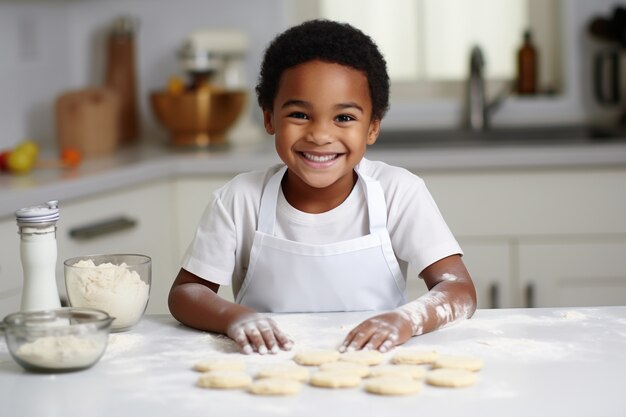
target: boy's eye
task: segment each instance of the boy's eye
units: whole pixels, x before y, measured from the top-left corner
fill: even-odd
[[[305,113],[299,112],[293,112],[289,114],[288,117],[300,119],[307,119],[308,117]]]
[[[335,120],[339,122],[347,122],[357,120],[352,116],[347,114],[344,114],[336,116]]]

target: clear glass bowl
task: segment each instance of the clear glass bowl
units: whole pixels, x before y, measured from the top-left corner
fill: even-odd
[[[82,256],[68,259],[64,262],[65,282],[69,304],[74,307],[85,307],[99,309],[108,313],[114,320],[111,327],[111,331],[116,332],[128,330],[138,323],[143,315],[148,304],[151,282],[151,258],[145,255],[133,254],[102,254]]]
[[[113,320],[106,312],[94,309],[82,308],[64,307],[58,309],[12,313],[2,320],[2,327],[10,354],[18,364],[28,371],[41,372],[69,372],[88,368],[97,363],[104,353],[107,346],[110,327]]]

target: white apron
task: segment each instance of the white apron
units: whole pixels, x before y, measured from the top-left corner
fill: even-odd
[[[369,216],[370,234],[345,241],[328,244],[307,244],[275,237],[274,232],[277,202],[282,179],[287,168],[283,167],[269,180],[262,193],[257,230],[255,234],[247,273],[236,299],[240,303],[261,312],[318,312],[380,310],[392,309],[406,303],[406,281],[402,274],[394,253],[386,226],[387,214],[384,194],[379,182],[356,171],[365,191]]]

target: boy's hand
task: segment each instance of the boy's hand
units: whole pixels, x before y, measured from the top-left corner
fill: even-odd
[[[412,335],[412,324],[407,315],[397,311],[393,311],[372,317],[361,323],[350,332],[339,349],[341,353],[350,350],[371,349],[385,352],[389,350],[394,346],[402,344],[408,340]]]
[[[226,334],[236,342],[241,347],[243,354],[250,354],[253,352],[257,352],[262,355],[268,353],[277,353],[279,349],[288,350],[292,349],[293,343],[286,334],[281,331],[273,320],[256,313],[252,313],[239,318],[228,326]]]

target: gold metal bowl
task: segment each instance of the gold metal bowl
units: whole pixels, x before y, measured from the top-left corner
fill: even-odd
[[[232,91],[208,89],[204,89],[196,91],[187,91],[179,93],[173,93],[162,91],[156,91],[151,94],[151,102],[154,113],[161,124],[170,132],[171,144],[178,146],[197,146],[204,147],[210,145],[222,145],[226,143],[226,132],[234,123],[241,113],[245,104],[247,93],[243,91]]]

